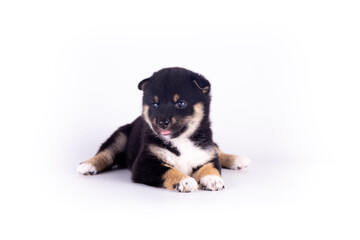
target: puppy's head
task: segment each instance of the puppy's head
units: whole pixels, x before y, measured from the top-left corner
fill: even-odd
[[[138,88],[144,92],[143,97],[143,117],[155,134],[167,139],[175,138],[183,134],[191,135],[200,125],[202,121],[208,119],[210,99],[210,83],[202,76],[198,74],[182,68],[166,68],[154,73],[150,78],[145,79],[138,84]]]

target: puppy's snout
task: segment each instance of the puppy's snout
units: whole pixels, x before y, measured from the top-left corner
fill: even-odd
[[[164,120],[157,121],[158,126],[163,129],[165,129],[169,126],[170,122],[168,119],[164,119]]]

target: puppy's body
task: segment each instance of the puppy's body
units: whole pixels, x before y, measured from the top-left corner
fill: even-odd
[[[222,166],[227,168],[238,169],[248,166],[249,159],[222,153],[213,141],[209,118],[210,96],[210,84],[203,76],[181,68],[167,68],[154,73],[152,77],[141,81],[137,87],[144,91],[143,100],[143,114],[132,123],[121,127],[111,135],[109,139],[103,143],[98,152],[94,157],[79,165],[78,169],[79,173],[87,175],[95,174],[116,165],[123,168],[128,167],[132,172],[133,181],[153,186],[175,189],[181,192],[187,192],[197,190],[199,183],[203,189],[212,190],[219,190],[224,188],[224,183],[220,176]]]

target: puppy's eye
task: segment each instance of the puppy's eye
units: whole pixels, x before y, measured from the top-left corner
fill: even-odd
[[[154,102],[153,104],[152,102],[152,106],[155,110],[156,109],[159,107],[158,103]]]
[[[186,108],[187,104],[187,102],[182,100],[178,101],[175,105],[175,107],[179,109],[182,109]]]

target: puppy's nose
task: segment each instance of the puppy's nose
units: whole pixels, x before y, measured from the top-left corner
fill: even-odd
[[[170,120],[161,120],[157,122],[159,123],[158,124],[160,128],[165,129],[168,127],[170,122],[168,121]]]

